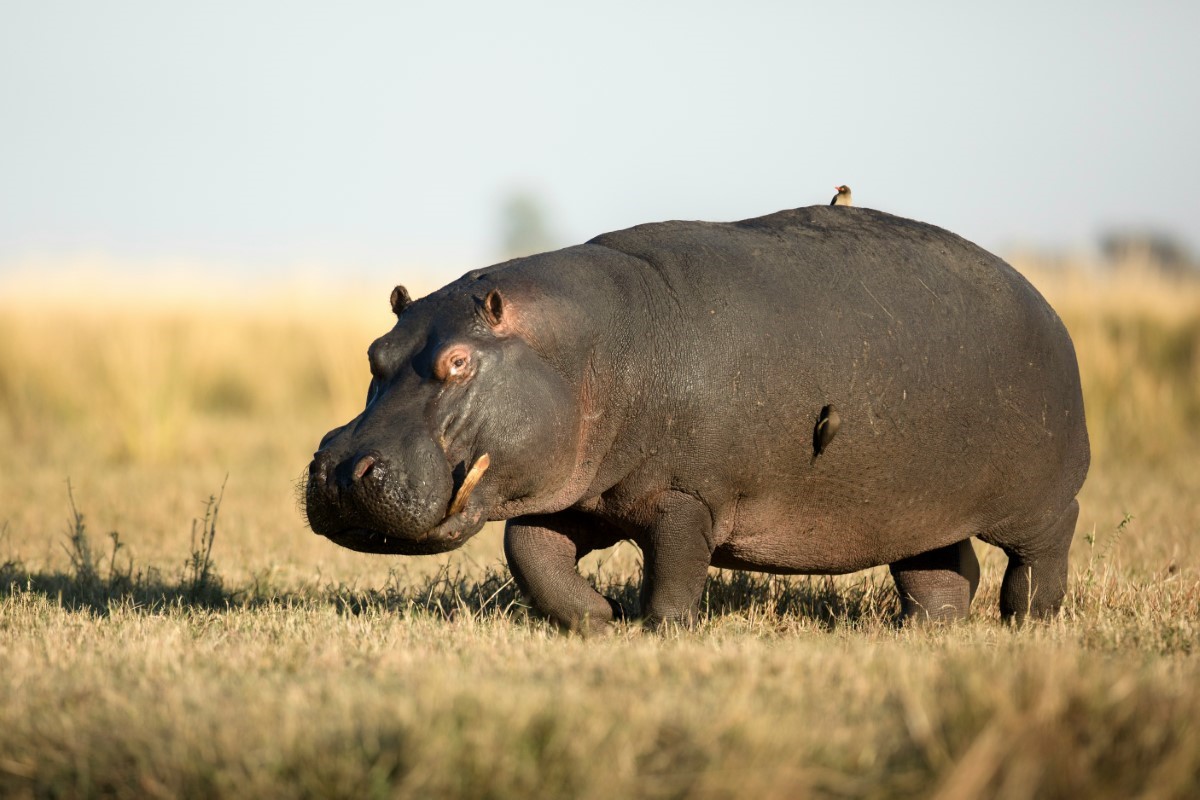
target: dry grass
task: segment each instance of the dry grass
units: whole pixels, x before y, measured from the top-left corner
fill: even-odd
[[[632,626],[602,642],[562,636],[528,614],[503,565],[497,530],[488,530],[460,552],[422,559],[395,559],[343,551],[304,530],[292,489],[321,433],[355,413],[366,387],[365,344],[390,324],[384,285],[365,296],[214,299],[148,305],[113,299],[0,297],[0,753],[0,796],[294,796],[993,797],[1188,797],[1200,792],[1200,445],[1200,287],[1168,284],[1146,274],[1101,280],[1072,274],[1036,278],[1071,329],[1079,352],[1095,455],[1073,556],[1073,587],[1060,620],[1015,631],[1000,625],[996,608],[1003,556],[980,545],[984,577],[973,620],[951,628],[900,630],[891,623],[897,604],[885,569],[832,579],[717,573],[709,583],[702,625],[690,632],[652,637]],[[635,604],[638,551],[626,544],[584,563],[605,589]],[[226,484],[218,515],[206,502]]]

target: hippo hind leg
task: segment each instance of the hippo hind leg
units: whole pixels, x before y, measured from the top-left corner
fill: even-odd
[[[1004,550],[1009,559],[1001,589],[1001,615],[1006,620],[1020,622],[1027,616],[1050,617],[1058,612],[1067,588],[1069,550],[1074,533],[1079,507],[1075,499],[1066,508],[1049,522],[1024,529],[1019,539],[1009,534],[994,540],[986,536],[979,537]]]
[[[951,621],[966,618],[979,581],[979,565],[969,539],[892,563],[890,567],[901,600],[901,619],[906,622]]]

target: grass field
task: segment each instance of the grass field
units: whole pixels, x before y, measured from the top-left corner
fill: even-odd
[[[1080,358],[1094,456],[1072,557],[1072,589],[1059,619],[1014,630],[1000,624],[996,605],[1004,555],[979,544],[984,578],[971,621],[946,628],[898,629],[892,621],[898,605],[885,568],[838,578],[785,578],[713,572],[698,629],[659,636],[630,627],[603,641],[564,636],[530,615],[508,577],[495,525],[457,552],[419,560],[355,554],[308,533],[296,506],[295,487],[322,433],[356,414],[367,385],[365,346],[390,325],[386,285],[360,292],[248,292],[233,299],[183,294],[130,299],[116,293],[5,291],[0,305],[0,797],[243,797],[981,797],[1191,797],[1200,791],[1200,289],[1135,272],[1102,278],[1073,273],[1036,280],[1071,329]],[[605,589],[635,604],[639,553],[622,545],[583,564]]]

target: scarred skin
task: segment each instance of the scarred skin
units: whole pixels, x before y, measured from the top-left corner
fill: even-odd
[[[971,536],[1003,549],[1010,560],[1000,592],[1004,617],[1054,614],[1063,599],[1079,491],[1089,466],[1089,448],[1074,348],[1060,320],[1032,286],[1003,261],[943,229],[867,209],[818,205],[736,223],[666,222],[605,234],[583,245],[481,269],[414,303],[394,294],[397,324],[369,349],[374,377],[364,412],[324,438],[310,468],[306,502],[312,529],[345,546],[370,552],[417,554],[458,548],[488,520],[508,520],[504,548],[515,579],[539,610],[568,629],[603,631],[618,610],[576,571],[581,556],[627,539],[644,552],[642,615],[652,623],[694,621],[709,566],[781,573],[843,573],[890,564],[906,619],[951,619],[966,616],[979,577]],[[491,463],[459,514],[445,516],[468,470],[486,452]],[[836,408],[835,435],[815,430],[824,407]]]

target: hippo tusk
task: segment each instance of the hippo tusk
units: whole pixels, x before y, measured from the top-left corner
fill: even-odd
[[[465,506],[472,492],[490,465],[490,456],[485,453],[479,457],[469,470],[449,507],[447,517],[453,516],[461,512]]]

